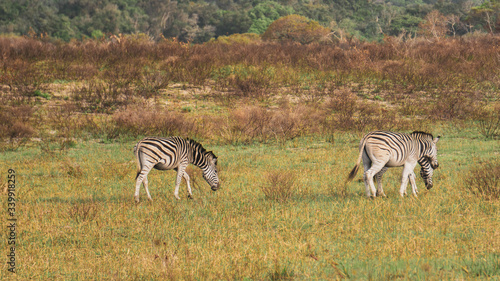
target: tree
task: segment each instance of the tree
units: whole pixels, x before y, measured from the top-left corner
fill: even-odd
[[[470,17],[471,20],[478,23],[482,25],[484,29],[490,33],[496,33],[500,32],[500,0],[487,0],[481,6],[472,7]]]
[[[159,1],[141,0],[138,5],[143,9],[147,16],[145,16],[147,22],[147,26],[145,32],[151,35],[156,37],[162,35],[166,29],[168,29],[173,25],[174,19],[179,17],[179,13],[177,6],[177,2],[172,1],[168,0]]]
[[[447,18],[438,11],[437,10],[433,10],[426,16],[424,21],[419,24],[419,34],[423,35],[426,38],[432,38],[437,39],[442,38],[446,35],[447,29]]]
[[[295,41],[306,44],[318,41],[330,33],[329,29],[318,24],[319,23],[302,16],[296,15],[290,15],[281,18],[273,22],[262,36],[263,39],[267,40],[290,41]]]
[[[252,22],[251,26],[248,30],[249,33],[255,33],[260,34],[264,33],[272,22],[283,16],[293,13],[293,10],[289,7],[285,7],[273,1],[267,1],[262,3],[257,4],[248,14]]]
[[[188,23],[183,29],[183,31],[180,37],[181,40],[197,43],[199,43],[207,41],[215,35],[215,27],[208,25],[201,27],[198,23],[199,18],[197,14],[192,14],[188,21]]]
[[[243,11],[222,11],[220,14],[219,20],[216,25],[216,34],[217,36],[234,34],[239,33],[239,34],[246,33],[249,29],[252,24],[252,21],[249,16],[247,12]]]
[[[413,16],[408,14],[404,14],[394,18],[391,22],[390,26],[388,31],[389,35],[397,36],[403,33],[415,34],[417,31],[419,23],[422,22],[423,19],[419,17]]]

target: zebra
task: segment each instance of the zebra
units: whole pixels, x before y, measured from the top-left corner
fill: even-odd
[[[148,188],[148,183],[147,176],[152,168],[160,170],[173,170],[177,171],[177,175],[174,195],[176,199],[180,199],[179,194],[179,187],[183,177],[187,184],[188,198],[192,198],[192,192],[190,184],[190,178],[186,171],[187,165],[193,164],[199,167],[203,172],[203,176],[213,191],[218,190],[220,186],[217,169],[217,158],[212,151],[206,151],[201,144],[189,138],[173,137],[164,138],[158,137],[146,137],[137,143],[134,148],[138,169],[136,177],[135,193],[134,197],[136,202],[139,203],[139,194],[141,182],[143,184],[149,200],[152,201]]]
[[[440,138],[439,136],[435,138],[431,134],[419,131],[415,131],[410,134],[382,131],[375,131],[367,134],[361,139],[359,147],[359,155],[355,166],[350,173],[346,183],[352,181],[358,171],[361,160],[363,160],[364,172],[364,179],[366,195],[374,197],[378,195],[386,197],[382,187],[382,175],[391,167],[397,167],[404,166],[400,191],[401,196],[406,195],[406,190],[409,179],[412,187],[412,193],[417,197],[418,190],[415,181],[416,176],[413,170],[418,162],[421,166],[420,176],[424,179],[427,190],[433,187],[432,177],[434,169],[438,168],[437,151],[436,145]],[[373,177],[377,179],[377,191],[375,188]]]

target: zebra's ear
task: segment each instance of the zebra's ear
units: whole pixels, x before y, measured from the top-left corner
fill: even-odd
[[[439,140],[441,136],[436,136],[438,137],[434,138],[433,142],[436,144]]]
[[[217,158],[213,152],[212,151],[208,151],[207,154],[210,155],[211,155],[215,162],[216,165],[217,162]]]

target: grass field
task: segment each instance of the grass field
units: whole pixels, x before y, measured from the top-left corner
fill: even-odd
[[[2,172],[15,168],[17,176],[17,206],[16,275],[18,279],[68,280],[107,279],[128,280],[132,279],[265,280],[294,279],[424,279],[428,280],[490,278],[500,276],[500,204],[498,200],[487,201],[473,195],[463,186],[468,169],[481,161],[499,161],[498,141],[462,137],[457,133],[448,132],[439,143],[440,168],[435,172],[433,190],[427,191],[419,178],[420,197],[399,198],[398,191],[401,169],[389,170],[384,180],[388,198],[366,199],[360,174],[343,194],[343,181],[356,160],[359,136],[348,134],[337,135],[331,143],[319,138],[301,138],[281,144],[228,145],[206,144],[207,148],[214,150],[219,158],[222,189],[216,192],[211,191],[195,167],[191,172],[196,183],[193,200],[187,200],[185,186],[181,188],[182,200],[177,202],[173,196],[174,172],[153,171],[150,175],[150,188],[154,202],[150,203],[141,188],[141,204],[133,203],[135,165],[132,152],[133,142],[105,144],[93,141],[83,142],[63,153],[47,154],[36,148],[25,147],[14,152],[2,153]],[[268,182],[268,174],[287,172],[295,179],[289,200],[276,201],[266,198],[262,189]],[[0,279],[11,278],[3,262]],[[6,248],[6,231],[2,231],[2,249]]]

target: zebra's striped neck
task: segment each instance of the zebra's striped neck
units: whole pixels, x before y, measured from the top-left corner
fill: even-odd
[[[187,139],[187,141],[191,148],[190,159],[189,158],[190,162],[191,163],[197,166],[202,169],[203,169],[208,165],[206,157],[207,152],[205,148],[199,143],[191,139]]]
[[[426,157],[429,153],[432,148],[433,142],[433,135],[425,132],[418,131],[414,131],[411,135],[414,140],[417,141],[419,154],[418,156],[418,160],[417,160],[420,165],[422,165],[422,163],[426,161]]]

